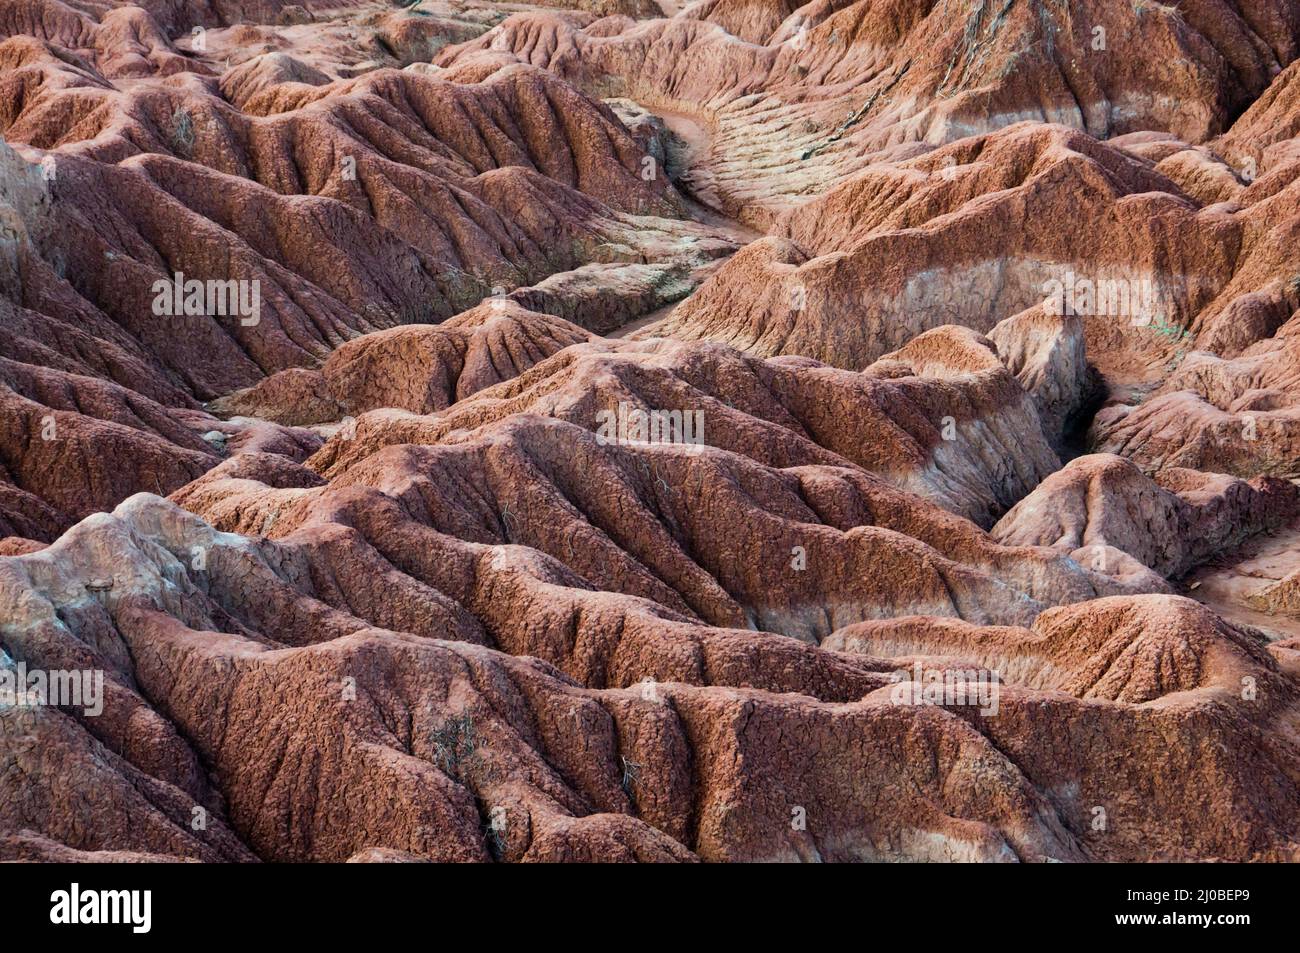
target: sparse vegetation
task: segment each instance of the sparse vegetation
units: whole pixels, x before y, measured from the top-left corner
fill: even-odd
[[[621,760],[623,768],[621,783],[623,790],[631,797],[634,792],[634,788],[640,777],[640,773],[645,765],[630,760],[625,756],[621,756]]]
[[[432,734],[432,744],[435,764],[448,776],[460,780],[463,776],[463,772],[476,755],[478,744],[472,715],[468,711],[444,721]]]
[[[186,158],[190,157],[195,140],[195,128],[193,118],[189,111],[184,107],[178,107],[172,117],[171,145],[180,157]]]

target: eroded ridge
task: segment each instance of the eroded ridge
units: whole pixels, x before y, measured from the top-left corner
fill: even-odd
[[[16,0],[0,4],[0,853],[0,859],[34,861],[1103,861],[1300,859],[1300,396],[1296,58],[1300,13],[1279,0],[1123,2],[630,0],[204,3]]]

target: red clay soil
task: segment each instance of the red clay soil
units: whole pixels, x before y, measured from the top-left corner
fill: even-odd
[[[1035,0],[418,1],[142,0],[0,0],[0,861],[1297,861],[1300,853],[1300,10],[1283,0]],[[98,700],[2,691],[24,672],[100,675]]]

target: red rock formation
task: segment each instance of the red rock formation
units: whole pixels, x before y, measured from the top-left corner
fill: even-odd
[[[698,116],[713,132],[708,178],[729,209],[762,222],[794,198],[823,190],[847,172],[903,143],[940,144],[1026,120],[1064,123],[1099,137],[1150,129],[1169,131],[1188,141],[1202,141],[1225,130],[1235,114],[1266,89],[1273,75],[1296,57],[1300,19],[1285,3],[1147,5],[1101,0],[1078,4],[1017,4],[998,0],[940,3],[924,0],[789,3],[709,0],[675,18],[649,23],[590,21],[550,14],[522,14],[439,57],[443,66],[525,60],[591,88],[616,89],[619,95]],[[1166,68],[1170,61],[1183,65],[1175,75]]]
[[[288,424],[323,423],[377,408],[400,408],[416,413],[433,413],[496,383],[514,377],[562,348],[588,340],[591,336],[569,322],[525,310],[508,298],[497,298],[439,325],[408,325],[359,337],[335,350],[319,370],[289,369],[276,373],[249,390],[234,393],[209,405],[217,413],[260,417]]]
[[[1018,545],[1046,545],[1071,554],[1075,560],[1099,571],[1122,574],[1126,555],[1165,577],[1177,577],[1208,556],[1233,547],[1253,535],[1285,525],[1300,512],[1300,490],[1287,481],[1264,477],[1247,482],[1217,474],[1173,468],[1160,471],[1155,482],[1143,475],[1133,463],[1120,457],[1102,454],[1079,457],[1044,481],[1000,520],[990,533],[1000,542]]]
[[[0,861],[426,861],[1300,860],[1300,462],[1298,13],[1280,0],[1012,4],[1003,0],[704,0],[548,0],[520,13],[483,1],[370,2],[15,0],[0,8],[0,762]]]
[[[859,375],[805,361],[755,360],[726,347],[660,341],[588,344],[568,348],[507,383],[485,390],[437,415],[415,417],[386,410],[360,417],[355,428],[335,437],[310,464],[331,477],[383,447],[397,443],[436,443],[462,439],[465,432],[524,412],[557,417],[599,434],[603,414],[618,414],[620,406],[698,411],[704,444],[734,450],[777,468],[810,464],[857,465],[902,488],[925,495],[946,508],[987,525],[1060,464],[1044,436],[1035,404],[992,353],[992,345],[961,328],[938,330]]]
[[[134,490],[168,493],[218,461],[203,434],[231,432],[197,403],[258,385],[282,392],[286,380],[302,383],[340,344],[370,331],[452,316],[500,285],[528,304],[591,322],[614,294],[625,295],[624,322],[639,315],[631,289],[644,285],[639,307],[649,310],[690,292],[709,263],[735,246],[715,229],[678,219],[684,207],[666,175],[642,176],[643,145],[606,109],[545,72],[519,67],[472,86],[406,72],[380,71],[338,83],[282,60],[259,77],[233,75],[223,89],[242,109],[232,108],[197,64],[183,60],[176,77],[115,84],[126,38],[108,27],[123,10],[96,19],[64,7],[62,26],[47,18],[0,45],[0,81],[10,93],[0,124],[9,143],[30,145],[20,155],[3,145],[0,216],[12,225],[0,266],[6,366],[3,383],[11,408],[0,448],[7,484],[2,518],[14,533],[46,540],[84,514],[111,506]],[[165,283],[207,282],[207,303],[200,314],[178,314]],[[31,454],[19,450],[63,410],[62,443]],[[465,386],[500,376],[471,348]],[[286,421],[337,419],[327,399],[319,408],[287,412]],[[525,363],[549,351],[526,334],[514,348]],[[263,436],[300,457],[302,436]],[[68,487],[39,484],[56,460]],[[213,311],[213,286],[231,291],[230,308]],[[20,514],[27,496],[39,498],[35,513]],[[103,428],[120,423],[147,436]],[[76,53],[93,39],[96,55]],[[90,452],[102,433],[105,452]]]
[[[367,606],[332,587],[351,576],[338,560],[384,559],[364,540],[368,525],[301,528],[270,544],[219,533],[157,499],[138,496],[109,518],[94,518],[47,552],[0,562],[5,592],[29,591],[16,644],[26,657],[52,666],[96,641],[122,704],[143,698],[185,737],[228,798],[213,814],[202,844],[230,825],[265,859],[343,859],[378,849],[433,859],[874,859],[1011,859],[1158,856],[1288,857],[1295,847],[1277,834],[1295,820],[1277,810],[1295,802],[1296,754],[1265,742],[1273,720],[1286,717],[1295,691],[1260,644],[1186,601],[1105,600],[1043,614],[1034,634],[907,619],[850,626],[827,643],[867,655],[842,655],[771,635],[730,631],[680,619],[646,601],[590,592],[582,609],[563,604],[583,590],[525,578],[545,568],[516,545],[464,549],[493,596],[472,609],[497,616],[481,630],[468,614],[416,623],[437,594],[416,579],[459,572],[392,538],[400,520],[373,539],[405,564],[388,570],[411,594]],[[978,664],[1006,673],[996,714],[898,701],[914,656],[939,649],[945,669]],[[1193,837],[1171,822],[1192,777],[1228,785],[1231,797]],[[117,834],[94,828],[118,849],[202,856],[200,845],[183,846],[165,828],[136,823]],[[518,638],[548,641],[550,628],[590,659],[565,661],[579,684],[542,662],[516,659]],[[58,628],[40,622],[81,580],[108,571],[113,586]],[[23,813],[21,827],[68,840],[78,851],[104,848],[56,827],[62,813],[56,804]],[[177,741],[128,742],[96,723],[109,745],[131,746],[134,759],[170,765],[151,753]],[[202,782],[175,777],[169,789],[182,814],[203,802]],[[491,610],[521,585],[534,587],[534,609],[505,616]],[[1233,702],[1236,684],[1247,676],[1261,686],[1260,703]],[[1091,825],[1095,805],[1108,806],[1117,836],[1101,836]],[[1132,798],[1172,770],[1184,780],[1155,797]],[[1202,739],[1208,730],[1224,744],[1169,745],[1171,735]],[[1038,722],[1051,713],[1062,748],[1046,742]],[[382,801],[347,796],[377,784],[392,794]],[[1154,723],[1137,706],[1158,698],[1168,700]],[[72,741],[53,734],[38,750],[61,753]],[[562,740],[577,729],[586,741],[581,756]],[[1108,766],[1118,750],[1132,752],[1121,775]],[[383,511],[353,502],[348,521]],[[1176,668],[1153,663],[1171,649],[1179,652]],[[412,633],[407,635],[373,626],[382,617]],[[794,733],[811,742],[789,747],[776,739]],[[305,769],[317,780],[307,789],[296,780]],[[473,644],[485,636],[510,654]]]

